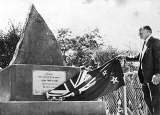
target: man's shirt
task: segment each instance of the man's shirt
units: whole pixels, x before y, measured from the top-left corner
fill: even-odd
[[[150,36],[152,35],[148,36],[146,40],[144,42],[142,50],[140,54],[140,61],[142,61],[144,54],[147,49],[147,44],[148,40],[152,37]],[[141,70],[142,68],[142,63],[141,65]]]
[[[140,57],[140,61],[142,61],[144,54],[147,49],[147,45],[146,45],[148,41],[151,37],[151,35],[144,41],[144,45],[141,52]]]

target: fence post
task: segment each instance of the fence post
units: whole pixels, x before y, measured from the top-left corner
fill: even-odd
[[[124,88],[124,107],[125,115],[128,115],[127,110],[127,101],[126,90],[126,86],[122,87]],[[125,73],[124,76],[124,80],[126,83],[125,77]]]

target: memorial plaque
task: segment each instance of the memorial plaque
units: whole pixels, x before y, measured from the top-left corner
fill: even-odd
[[[48,91],[55,88],[60,85],[66,81],[66,72],[64,71],[47,71],[37,70],[33,70],[33,95],[42,95]]]

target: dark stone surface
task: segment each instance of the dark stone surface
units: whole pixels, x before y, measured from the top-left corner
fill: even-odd
[[[58,43],[53,34],[47,25],[44,20],[41,16],[37,11],[34,6],[35,5],[32,5],[27,20],[26,18],[26,23],[24,27],[23,33],[15,51],[12,61],[11,60],[10,65],[15,64],[30,64],[47,65],[65,65],[65,63],[61,52],[59,43]]]
[[[0,102],[0,115],[106,115],[105,106],[105,102],[85,101],[87,102],[73,102],[75,101],[69,102],[43,102],[32,102],[26,101],[28,102],[24,102],[20,101],[22,102]]]
[[[33,95],[33,72],[34,70],[45,71],[65,71],[66,73],[66,80],[68,80],[73,77],[80,72],[80,68],[74,67],[69,67],[50,65],[34,65],[28,64],[30,65],[20,64],[22,65],[17,64],[19,65],[12,65],[4,69],[0,72],[0,101],[47,101],[46,96],[45,94],[41,95]]]

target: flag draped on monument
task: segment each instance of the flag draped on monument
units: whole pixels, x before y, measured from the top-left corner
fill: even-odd
[[[74,101],[84,101],[93,100],[111,92],[125,85],[123,78],[123,74],[122,69],[120,63],[118,59],[114,58],[115,59],[110,60],[100,67],[94,70],[89,72],[85,71],[82,71],[74,77],[56,88],[46,93],[47,98],[50,100],[55,100]]]

